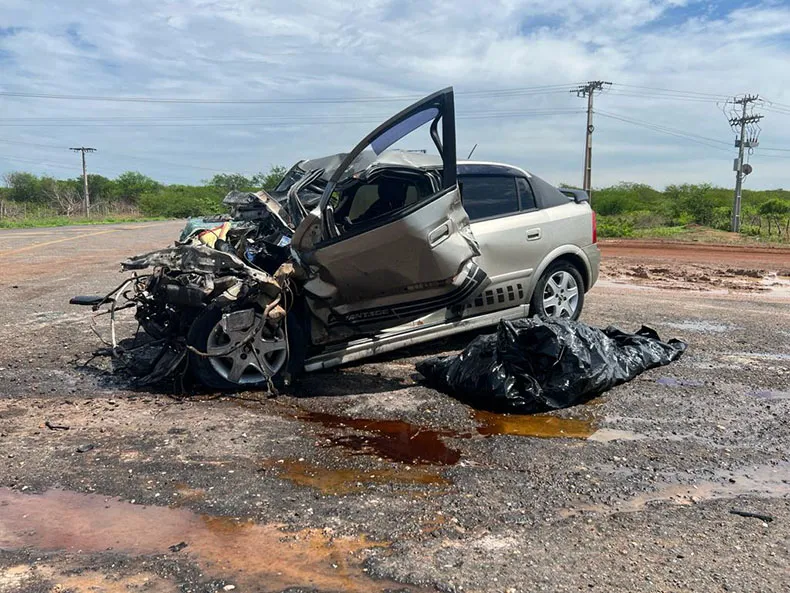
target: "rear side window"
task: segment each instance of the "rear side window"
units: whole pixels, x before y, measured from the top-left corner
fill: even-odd
[[[519,204],[515,178],[510,176],[460,176],[459,181],[463,205],[472,221],[515,213],[519,211]]]
[[[516,178],[516,182],[519,194],[521,206],[521,210],[527,211],[528,210],[532,210],[537,208],[535,197],[531,187],[526,179],[521,177]]]
[[[531,185],[538,197],[541,208],[548,208],[567,204],[574,201],[559,190],[547,182],[533,175],[530,180]]]

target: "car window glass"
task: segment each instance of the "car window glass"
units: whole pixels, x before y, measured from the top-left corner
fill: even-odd
[[[423,198],[432,195],[434,190],[428,178],[416,178],[410,179],[382,177],[373,182],[357,186],[348,190],[337,210],[341,220],[346,217],[352,223],[366,222],[372,219],[395,212],[403,208],[417,203]]]
[[[355,220],[370,208],[378,199],[378,184],[364,185],[359,187],[354,195],[350,205],[348,216],[353,221]]]
[[[439,114],[439,110],[433,106],[422,111],[415,113],[409,117],[392,127],[386,130],[371,142],[370,146],[374,152],[378,155],[398,141],[423,125],[431,121]]]
[[[509,176],[461,176],[459,180],[464,208],[472,221],[514,213],[518,211],[518,196],[514,178]]]
[[[528,181],[523,177],[516,178],[516,182],[520,198],[521,210],[531,210],[536,208],[536,202],[534,194]]]
[[[568,204],[572,199],[569,198],[552,185],[536,176],[533,175],[529,181],[535,193],[537,194],[539,203],[541,208],[546,208]]]

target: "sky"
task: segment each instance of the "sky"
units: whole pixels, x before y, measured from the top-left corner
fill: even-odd
[[[691,0],[319,0],[58,0],[0,0],[0,175],[17,169],[64,178],[80,174],[79,154],[67,150],[75,145],[98,148],[88,159],[89,171],[111,177],[133,169],[167,183],[196,183],[222,172],[252,173],[350,149],[378,123],[424,95],[450,85],[456,90],[458,154],[466,156],[475,144],[474,158],[518,165],[554,183],[581,184],[587,101],[571,90],[590,79],[613,82],[595,97],[595,130],[593,136],[593,187],[602,187],[623,181],[647,183],[659,188],[674,183],[710,183],[727,187],[734,185],[733,159],[736,155],[726,101],[749,92],[766,99],[754,107],[762,115],[760,145],[749,158],[754,169],[744,187],[756,189],[790,187],[790,1],[702,2]]]

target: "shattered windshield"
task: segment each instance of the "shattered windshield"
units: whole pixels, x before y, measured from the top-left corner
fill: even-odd
[[[298,163],[292,167],[285,175],[278,184],[273,191],[276,192],[285,192],[289,190],[291,186],[304,176],[305,171],[300,168]]]

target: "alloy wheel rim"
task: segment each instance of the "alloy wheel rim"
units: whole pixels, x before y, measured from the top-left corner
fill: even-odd
[[[545,313],[548,317],[567,318],[573,318],[577,311],[579,302],[579,287],[573,275],[566,271],[558,271],[550,276],[545,286],[543,296],[543,308]]]

